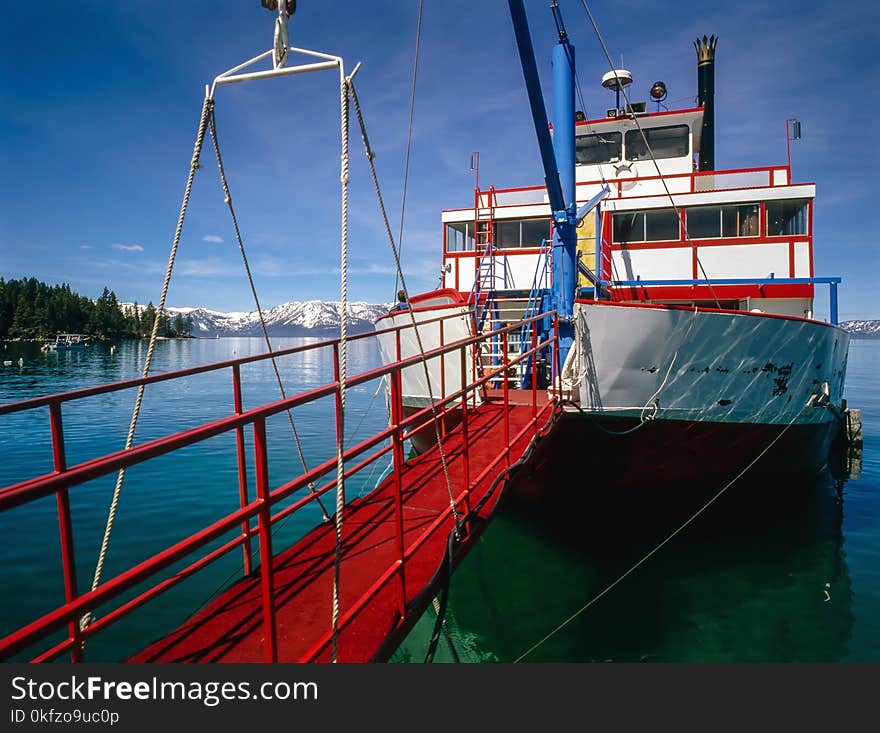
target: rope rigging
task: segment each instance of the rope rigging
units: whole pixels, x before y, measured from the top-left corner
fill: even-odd
[[[809,399],[797,413],[767,445],[735,476],[685,521],[675,529],[639,560],[580,608],[563,621],[547,634],[512,661],[517,664],[523,660],[592,606],[654,555],[698,518],[730,488],[746,474],[786,433],[799,418],[804,409],[813,405],[813,400]]]
[[[666,194],[679,220],[682,224],[685,240],[693,249],[695,259],[707,283],[716,305],[720,310],[721,304],[713,285],[699,257],[696,249],[688,233],[686,219],[682,214],[681,209],[676,203],[661,172],[652,148],[648,141],[637,115],[633,114],[632,117],[653,163]],[[607,47],[596,22],[590,10],[586,0],[581,0],[581,4],[586,14],[598,40],[611,70],[629,108],[633,109],[625,85],[621,84]]]
[[[282,399],[286,399],[286,393],[274,353],[261,305],[240,230],[223,164],[216,127],[216,120],[214,112],[214,100],[210,99],[209,127],[225,201],[229,210],[238,248],[242,256],[243,263],[257,312],[265,344],[270,355],[270,360]],[[299,459],[306,474],[309,469],[300,438],[292,414],[289,408],[286,412],[294,439]],[[327,510],[320,498],[315,497],[322,511],[324,521],[330,520]],[[315,495],[316,489],[314,482],[310,482],[307,487]]]
[[[402,257],[404,238],[404,227],[409,168],[413,127],[414,112],[418,67],[423,9],[423,0],[419,0],[412,78],[408,128],[402,191],[402,198],[398,240],[399,253]],[[395,273],[394,291],[392,297],[396,297],[398,286],[398,274]]]
[[[349,88],[361,131],[366,156],[370,169],[375,191],[397,271],[404,291],[408,292],[398,252],[390,225],[374,162],[374,153],[370,145],[361,108],[354,84],[350,83]],[[445,451],[443,447],[440,432],[440,420],[434,400],[425,352],[413,309],[409,307],[408,312],[416,338],[427,385],[432,416],[432,421],[451,508],[456,527],[456,532],[460,531],[461,522],[456,505],[450,480]]]
[[[171,277],[186,214],[195,173],[199,166],[199,161],[209,118],[211,114],[212,102],[207,97],[204,101],[189,171],[158,305],[156,310],[147,352],[142,372],[142,377],[148,376],[153,356]],[[124,466],[119,470],[114,488],[98,558],[91,586],[93,592],[100,582],[126,473]],[[144,395],[145,385],[139,386],[125,444],[125,450],[129,450],[132,446]],[[91,609],[80,620],[80,627],[83,631],[88,628],[92,615]]]
[[[348,77],[342,79],[340,86],[341,128],[341,258],[340,262],[341,308],[339,358],[338,421],[335,530],[334,575],[332,598],[332,625],[331,658],[335,664],[338,660],[339,606],[343,519],[345,499],[344,468],[344,434],[346,395],[347,355],[347,243],[349,164],[349,92],[352,77],[359,67],[355,67],[354,72]]]

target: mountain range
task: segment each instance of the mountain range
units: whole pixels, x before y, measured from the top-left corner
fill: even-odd
[[[284,336],[332,335],[338,334],[341,314],[341,303],[337,301],[323,301],[312,300],[287,302],[263,311],[269,335]],[[166,311],[172,316],[178,313],[191,317],[193,324],[192,335],[199,337],[232,336],[254,336],[262,334],[257,312],[221,312],[199,307],[167,307]],[[348,328],[350,333],[360,333],[374,330],[374,322],[380,316],[387,313],[392,304],[375,304],[360,301],[348,303]],[[880,320],[851,320],[843,322],[839,325],[855,338],[880,338]]]
[[[262,311],[269,335],[284,336],[338,335],[342,311],[341,302],[312,300],[287,302]],[[166,311],[172,316],[179,313],[192,319],[192,335],[198,337],[233,336],[256,336],[262,333],[257,311],[225,313],[197,307],[167,307]],[[348,302],[348,333],[361,333],[374,330],[374,321],[381,315],[387,313],[392,304],[372,304],[364,302]]]
[[[880,320],[852,320],[841,322],[840,326],[851,334],[855,338],[880,338]]]

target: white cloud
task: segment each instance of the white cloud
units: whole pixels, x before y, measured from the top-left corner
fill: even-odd
[[[92,245],[86,244],[82,244],[78,247],[82,250],[88,250],[93,248]]]
[[[201,240],[205,242],[216,243],[221,243],[224,241],[222,237],[214,234],[206,234]]]
[[[115,243],[111,245],[115,249],[123,251],[132,252],[143,252],[144,248],[138,244],[129,244]]]

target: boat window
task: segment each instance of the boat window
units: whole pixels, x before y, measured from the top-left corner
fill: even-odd
[[[782,200],[767,202],[766,206],[767,214],[767,236],[790,235],[808,235],[808,202],[804,200]]]
[[[612,238],[614,242],[623,243],[634,241],[644,241],[644,212],[622,212],[613,214]]]
[[[473,222],[455,222],[446,225],[446,250],[450,252],[474,251]]]
[[[619,162],[621,157],[622,134],[618,132],[610,132],[601,134],[581,135],[576,137],[576,164],[597,164]]]
[[[632,161],[646,159],[651,157],[645,144],[645,137],[656,159],[680,157],[689,155],[689,125],[676,125],[674,126],[631,130],[626,133],[626,159]]]
[[[495,247],[505,249],[527,247],[540,247],[543,240],[550,237],[550,220],[545,218],[538,219],[510,220],[496,220],[495,237]]]
[[[619,243],[653,241],[675,241],[680,239],[680,224],[677,212],[673,209],[660,209],[647,211],[614,213],[612,221],[612,241]]]
[[[687,209],[687,233],[689,237],[698,239],[707,238],[759,236],[759,204],[746,204],[742,205],[713,207],[699,207]]]

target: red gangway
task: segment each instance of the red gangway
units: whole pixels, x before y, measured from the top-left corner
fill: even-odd
[[[0,489],[0,516],[53,494],[56,498],[65,602],[0,639],[0,659],[27,652],[32,661],[48,661],[67,654],[72,662],[82,661],[86,640],[238,547],[243,548],[243,576],[187,622],[134,656],[131,661],[329,661],[334,633],[331,620],[331,591],[336,555],[334,526],[323,523],[280,553],[273,550],[272,526],[336,488],[335,457],[273,488],[269,478],[266,421],[271,416],[328,396],[335,396],[337,431],[342,429],[338,338],[275,352],[275,358],[322,348],[333,350],[334,382],[246,411],[242,410],[241,365],[271,358],[265,354],[1,405],[0,415],[48,407],[55,471]],[[440,322],[440,346],[424,354],[425,360],[459,352],[463,387],[442,402],[404,418],[401,389],[401,371],[422,361],[417,355],[345,379],[350,388],[387,376],[390,387],[390,426],[344,451],[345,481],[391,452],[393,472],[366,496],[345,503],[340,567],[340,610],[335,633],[339,662],[386,659],[437,593],[446,550],[454,548],[453,564],[457,563],[490,519],[511,469],[558,415],[556,392],[537,389],[537,354],[549,346],[558,363],[558,333],[539,343],[535,327],[530,348],[517,355],[506,354],[500,369],[480,375],[474,356],[480,343],[497,336],[504,342],[520,322],[477,336],[444,344],[443,321],[457,314],[419,323]],[[228,432],[236,434],[239,508],[85,592],[79,592],[69,494],[86,482],[159,457]],[[231,370],[235,414],[74,465],[67,465],[61,407],[68,402],[221,369]],[[533,377],[530,390],[485,389],[492,377],[530,359]],[[437,411],[443,451],[437,446],[408,461],[403,454],[407,436],[431,428]],[[245,430],[253,431],[255,498],[249,498]],[[316,490],[282,508],[278,505],[312,483]],[[83,629],[80,620],[98,606],[106,610]],[[155,577],[184,558],[190,563],[168,577]],[[236,536],[210,551],[206,546],[233,531]],[[259,566],[251,565],[252,540],[259,544]],[[66,636],[61,642],[46,641],[65,627]],[[381,330],[399,336],[406,325]],[[460,422],[453,430],[448,427],[452,413]],[[354,336],[348,340],[373,337],[373,332]],[[319,486],[317,482],[332,473],[333,479]]]

